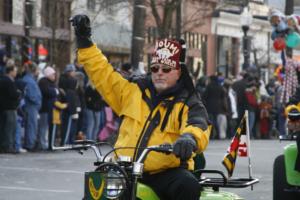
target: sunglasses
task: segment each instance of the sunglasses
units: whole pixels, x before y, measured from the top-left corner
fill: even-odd
[[[172,71],[173,69],[177,69],[178,68],[174,68],[169,66],[164,65],[160,67],[159,65],[155,65],[150,67],[150,71],[153,73],[157,73],[161,67],[161,69],[163,73],[168,73]]]

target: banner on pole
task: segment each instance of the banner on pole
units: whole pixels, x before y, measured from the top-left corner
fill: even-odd
[[[231,177],[233,173],[235,166],[237,155],[244,157],[248,156],[247,139],[247,125],[246,120],[248,120],[246,116],[247,115],[244,115],[240,123],[232,140],[231,141],[229,148],[228,147],[227,152],[224,157],[222,163],[225,167],[228,173],[228,177]]]
[[[248,155],[248,151],[247,138],[246,131],[243,131],[241,135],[239,145],[238,152],[238,156],[243,157],[247,157]]]

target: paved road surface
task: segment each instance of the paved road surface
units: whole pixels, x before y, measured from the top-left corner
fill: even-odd
[[[0,200],[78,200],[82,198],[83,194],[83,176],[84,172],[93,169],[92,163],[95,159],[94,154],[90,151],[85,154],[81,155],[75,152],[59,152],[37,153],[28,153],[16,155],[0,154]],[[288,144],[288,142],[279,143],[277,140],[253,140],[251,144],[252,156],[253,176],[260,179],[260,183],[254,186],[253,192],[250,188],[240,189],[224,189],[238,194],[248,200],[272,200],[272,167],[275,157],[281,153],[284,145]],[[222,159],[227,148],[230,142],[228,139],[223,141],[211,141],[206,152],[207,169],[219,169],[225,172],[225,168],[221,164]],[[234,177],[248,177],[247,158],[237,158],[236,169],[234,173]]]

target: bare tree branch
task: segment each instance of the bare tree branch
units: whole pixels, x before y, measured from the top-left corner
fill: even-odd
[[[157,10],[155,2],[157,1],[154,0],[150,0],[150,4],[153,16],[154,16],[157,26],[157,27],[161,27],[162,24],[161,19],[158,13],[158,10]]]
[[[186,31],[190,31],[196,26],[198,27],[204,25],[205,23],[205,19],[211,16],[211,11],[208,5],[204,7],[200,6],[194,12],[188,15],[186,19],[185,18],[182,24],[182,29]]]
[[[171,33],[173,22],[173,17],[176,10],[177,5],[180,0],[170,0],[160,1],[158,2],[154,0],[150,0],[150,5],[152,14],[155,20],[158,30],[159,36],[162,37],[167,37]],[[163,11],[160,17],[159,10]]]
[[[147,0],[148,4],[151,8],[151,11],[156,23],[159,37],[166,37],[170,36],[173,30],[178,26],[175,22],[175,15],[177,11],[178,4],[181,4],[181,0],[163,0],[159,1],[153,0]],[[184,2],[192,4],[194,8],[191,13],[187,13],[186,17],[181,20],[183,20],[181,24],[180,30],[189,31],[194,29],[192,28],[198,27],[204,25],[206,18],[211,15],[212,11],[210,4],[206,4],[201,0],[187,0]]]

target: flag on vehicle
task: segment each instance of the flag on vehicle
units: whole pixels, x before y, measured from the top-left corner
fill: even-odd
[[[238,152],[238,156],[243,157],[247,157],[248,155],[247,140],[247,136],[245,131],[242,131],[239,144]]]
[[[237,155],[246,156],[248,155],[247,151],[246,132],[246,119],[247,119],[246,115],[244,115],[239,125],[228,149],[227,148],[227,152],[224,157],[223,160],[222,164],[224,165],[228,172],[228,177],[231,177],[233,173],[235,166]],[[245,142],[241,142],[242,135],[244,139],[244,135],[245,137]],[[241,144],[241,148],[240,146]]]

